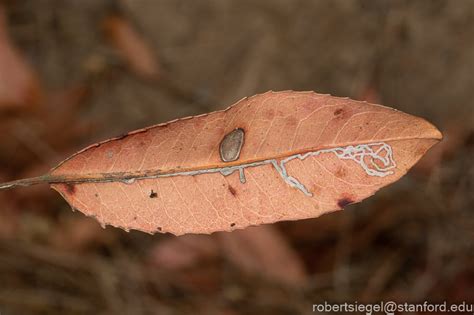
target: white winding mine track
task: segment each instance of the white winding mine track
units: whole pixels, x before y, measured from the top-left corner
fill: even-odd
[[[246,182],[244,170],[250,167],[256,167],[264,165],[271,164],[288,185],[299,190],[308,196],[314,196],[311,192],[295,178],[288,174],[285,164],[295,159],[303,160],[311,156],[316,156],[326,153],[334,153],[339,159],[346,160],[352,160],[360,165],[369,176],[385,177],[394,173],[390,170],[396,167],[391,146],[384,142],[379,142],[375,143],[361,144],[354,146],[339,147],[308,152],[303,154],[297,154],[291,155],[279,161],[276,159],[271,159],[227,167],[212,168],[199,170],[178,172],[163,174],[158,174],[127,179],[122,182],[129,184],[133,183],[138,179],[145,179],[169,177],[182,176],[194,176],[211,173],[220,173],[225,176],[231,175],[237,170],[240,176],[240,180],[243,184]]]

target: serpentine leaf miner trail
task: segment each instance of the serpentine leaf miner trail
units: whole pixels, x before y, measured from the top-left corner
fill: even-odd
[[[248,226],[285,220],[295,220],[313,217],[342,208],[350,203],[358,202],[372,195],[379,189],[399,179],[416,163],[427,150],[441,139],[441,133],[425,120],[387,107],[309,92],[267,92],[242,100],[224,110],[194,117],[189,117],[131,132],[123,139],[116,138],[92,145],[67,159],[45,176],[0,184],[0,189],[45,182],[49,183],[75,208],[105,224],[148,232],[170,232],[178,235],[188,233],[210,233],[244,228]]]

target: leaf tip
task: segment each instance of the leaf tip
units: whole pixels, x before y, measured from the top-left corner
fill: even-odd
[[[426,125],[424,129],[423,130],[422,138],[435,140],[440,141],[443,139],[443,135],[439,129],[434,125],[426,120],[422,118],[421,118]]]

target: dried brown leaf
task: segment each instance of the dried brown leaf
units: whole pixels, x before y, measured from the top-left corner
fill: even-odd
[[[369,197],[379,189],[399,179],[433,145],[441,139],[441,133],[427,121],[387,107],[309,92],[284,91],[267,93],[244,99],[225,110],[178,120],[134,131],[125,136],[95,144],[70,157],[44,177],[1,184],[0,189],[48,181],[74,207],[106,224],[153,233],[157,231],[177,234],[225,231],[284,220],[295,220],[316,217]],[[223,162],[220,149],[223,138],[239,129],[243,130],[244,138],[236,137],[226,150],[234,150],[235,161]]]

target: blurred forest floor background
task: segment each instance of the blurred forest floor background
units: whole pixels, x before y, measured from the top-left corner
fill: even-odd
[[[426,118],[440,127],[446,137],[407,176],[362,203],[316,219],[278,224],[207,236],[149,235],[135,231],[127,232],[110,227],[103,230],[96,221],[72,210],[60,197],[45,185],[0,192],[0,314],[307,314],[311,314],[313,304],[325,301],[366,303],[391,300],[400,302],[439,301],[474,303],[474,1],[392,1],[334,0],[330,1],[242,0],[80,0],[7,1],[0,4],[0,181],[39,175],[88,144],[136,129],[176,118],[225,108],[241,98],[269,90],[310,90],[383,104]]]

